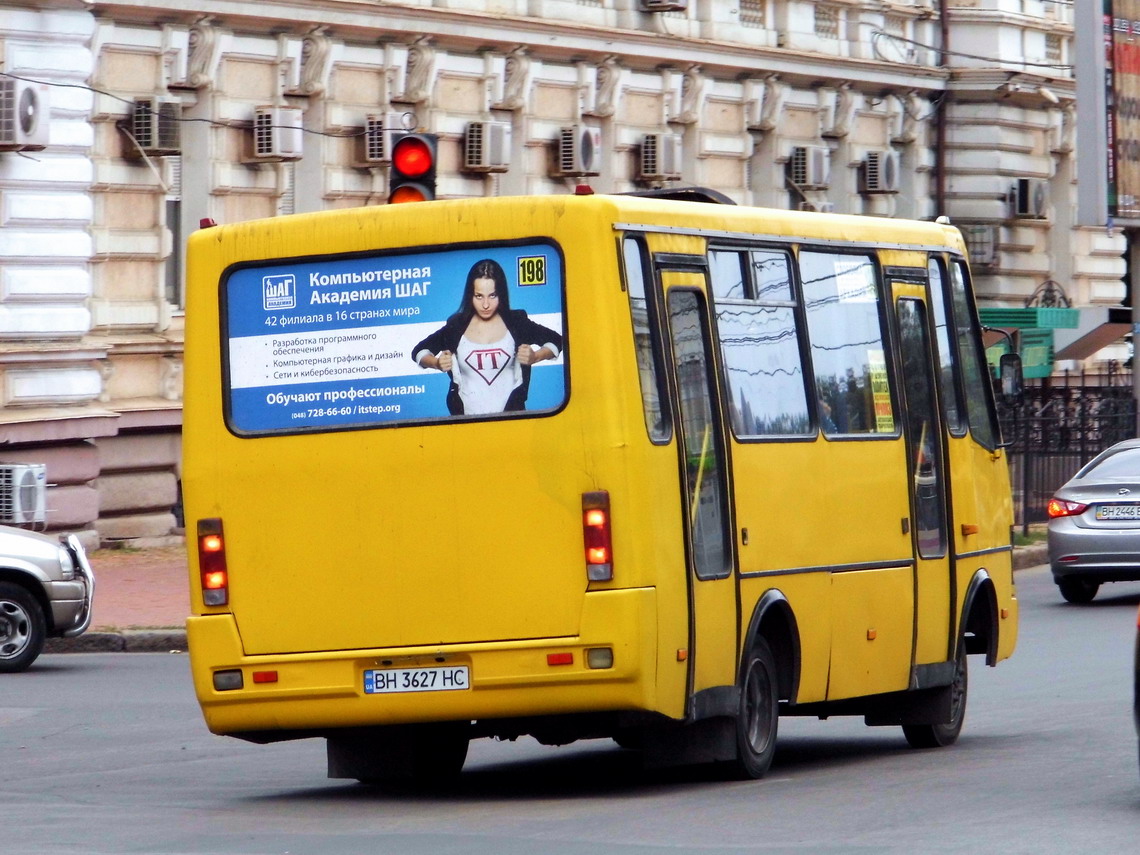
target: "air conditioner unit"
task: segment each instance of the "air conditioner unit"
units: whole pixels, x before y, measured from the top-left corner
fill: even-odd
[[[959,227],[966,245],[970,263],[975,266],[991,266],[998,263],[999,235],[999,225],[988,223],[980,224],[964,224]]]
[[[44,84],[3,76],[0,80],[0,150],[11,151],[42,150],[48,145],[50,104],[49,87]]]
[[[133,103],[130,121],[131,133],[139,151],[151,156],[176,155],[180,153],[180,137],[182,104],[177,98],[149,97],[151,98],[136,98]]]
[[[792,150],[788,165],[788,174],[791,181],[801,189],[826,189],[829,182],[830,150],[822,146],[794,146]]]
[[[598,175],[600,171],[602,158],[600,128],[580,124],[562,128],[558,141],[558,160],[556,170],[557,174],[567,176]]]
[[[1049,193],[1048,182],[1041,179],[1019,178],[1010,190],[1009,201],[1012,215],[1016,218],[1041,219],[1046,218],[1048,207]]]
[[[0,523],[15,525],[43,524],[46,520],[46,464],[1,464],[0,469]]]
[[[253,155],[255,159],[272,161],[299,160],[302,155],[302,112],[299,108],[287,107],[260,107],[255,110],[253,129]]]
[[[680,178],[682,170],[682,138],[680,134],[670,133],[654,133],[645,135],[642,144],[640,154],[639,175],[642,180],[653,180]]]
[[[478,172],[508,172],[511,146],[511,125],[505,122],[477,121],[468,124],[464,142],[464,170]]]
[[[899,189],[900,173],[900,160],[898,152],[891,150],[883,151],[876,150],[867,152],[862,167],[860,177],[861,181],[860,192],[867,194],[876,194],[897,193]]]
[[[686,10],[688,5],[687,0],[640,0],[640,8],[641,12],[654,13],[673,11],[682,11]]]
[[[371,166],[390,161],[393,134],[406,132],[404,117],[402,113],[389,113],[385,114],[367,114],[365,121],[365,133],[361,138],[362,144],[358,163],[362,166]]]

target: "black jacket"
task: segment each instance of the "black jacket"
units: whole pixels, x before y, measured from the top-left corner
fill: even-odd
[[[514,340],[516,349],[523,344],[542,346],[550,342],[562,351],[562,338],[558,333],[529,319],[525,310],[510,310],[501,314],[504,324]],[[443,326],[415,345],[410,355],[414,362],[417,354],[426,349],[434,355],[446,350],[456,355],[462,337],[470,318],[465,319],[458,315],[453,315]],[[531,366],[524,364],[521,368],[522,383],[509,395],[504,411],[524,411],[530,383]],[[463,415],[464,411],[457,384],[452,378],[446,399],[449,412],[454,415]]]

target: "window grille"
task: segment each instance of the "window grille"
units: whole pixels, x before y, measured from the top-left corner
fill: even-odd
[[[1047,33],[1045,43],[1045,55],[1047,61],[1059,64],[1063,63],[1063,44],[1061,36],[1056,33]]]
[[[763,28],[765,25],[765,0],[740,0],[740,5],[739,9],[741,25],[745,27],[752,27]]]
[[[840,13],[838,8],[830,6],[816,5],[815,10],[814,29],[817,36],[826,39],[839,40],[839,19]]]

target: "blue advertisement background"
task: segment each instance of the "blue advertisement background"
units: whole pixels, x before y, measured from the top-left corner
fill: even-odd
[[[233,270],[222,285],[227,332],[227,376],[230,428],[241,434],[337,428],[436,418],[450,418],[445,401],[449,381],[446,374],[420,369],[412,360],[408,340],[417,341],[425,328],[437,329],[458,309],[467,273],[475,262],[489,258],[500,263],[507,275],[510,307],[548,318],[554,328],[564,332],[561,257],[555,245],[543,242],[509,246],[484,246],[394,255],[292,261]],[[280,344],[317,342],[312,335],[297,341],[293,337],[316,333],[327,341],[346,331],[346,337],[375,334],[375,340],[352,346],[387,356],[380,376],[361,376],[305,382],[269,379],[287,375],[272,368],[283,363],[268,355]],[[526,407],[528,411],[556,409],[565,400],[564,362],[560,360],[534,366]],[[519,258],[544,257],[545,278],[542,284],[518,285]],[[384,279],[384,270],[396,273],[395,278]],[[250,376],[266,375],[251,386]],[[367,317],[384,311],[384,318]]]

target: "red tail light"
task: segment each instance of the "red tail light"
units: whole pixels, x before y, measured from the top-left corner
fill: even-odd
[[[197,524],[199,565],[204,605],[211,606],[225,605],[228,601],[228,578],[222,522],[219,518],[200,519]]]
[[[610,519],[609,496],[607,491],[583,493],[583,527],[587,578],[591,581],[610,581],[613,577],[612,541]]]
[[[1047,514],[1051,518],[1080,515],[1087,509],[1088,505],[1056,498],[1052,498],[1047,505]]]

